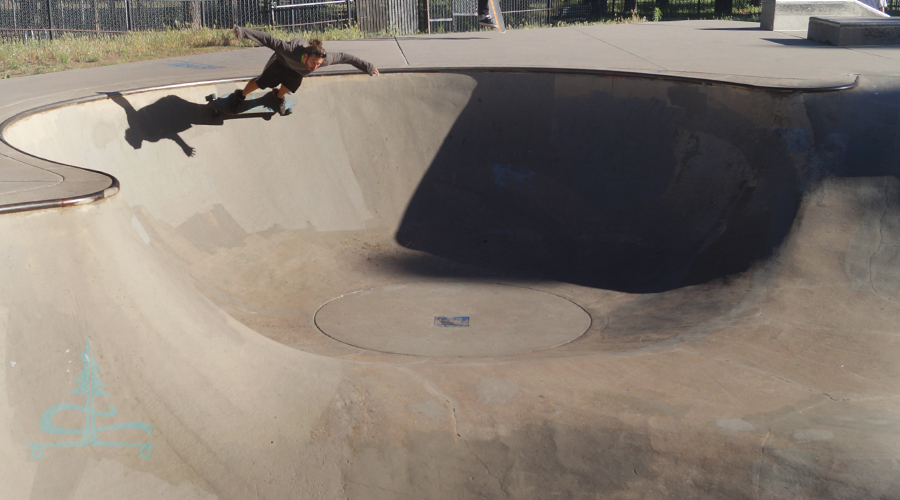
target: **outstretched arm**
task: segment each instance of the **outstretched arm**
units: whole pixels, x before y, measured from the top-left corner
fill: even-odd
[[[329,65],[336,64],[349,64],[370,75],[378,75],[379,73],[378,69],[371,63],[363,60],[353,55],[340,52],[329,52],[326,57],[328,59],[332,59],[328,61]]]
[[[195,149],[187,144],[177,133],[172,133],[165,136],[167,138],[174,141],[183,151],[188,157],[193,157],[195,154]]]
[[[277,52],[290,50],[290,44],[267,33],[238,26],[235,26],[234,31],[235,35],[238,39],[245,38],[267,47]]]

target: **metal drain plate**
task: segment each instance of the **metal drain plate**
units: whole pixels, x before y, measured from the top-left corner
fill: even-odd
[[[320,331],[338,341],[364,349],[390,353],[437,357],[477,357],[509,355],[543,350],[569,342],[579,337],[590,327],[591,319],[587,312],[567,299],[548,293],[522,287],[498,284],[442,282],[393,285],[354,292],[328,302],[316,312],[315,322]]]

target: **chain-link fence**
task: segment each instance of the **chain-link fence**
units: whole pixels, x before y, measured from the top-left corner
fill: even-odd
[[[0,0],[0,38],[24,40],[36,38],[52,38],[65,34],[99,34],[122,33],[138,30],[193,29],[202,27],[225,28],[235,25],[268,26],[297,30],[320,30],[356,25],[365,33],[402,35],[422,32],[435,33],[479,30],[476,16],[477,0]],[[500,7],[508,27],[535,26],[582,22],[636,15],[649,19],[698,19],[727,16],[736,13],[759,12],[759,0],[500,0]],[[900,14],[900,0],[888,0],[887,13]]]
[[[500,8],[507,26],[511,27],[553,25],[560,23],[575,23],[636,16],[650,20],[669,19],[695,19],[744,15],[750,18],[754,12],[758,15],[760,0],[500,0]],[[431,32],[453,32],[477,29],[477,19],[475,15],[477,0],[428,0],[427,5],[429,17],[428,27]]]
[[[235,25],[263,25],[311,30],[346,26],[356,20],[353,14],[354,0],[50,0],[0,0],[0,37],[7,39],[53,38],[65,33],[80,34],[104,34],[140,31],[207,27],[212,28],[226,28]]]

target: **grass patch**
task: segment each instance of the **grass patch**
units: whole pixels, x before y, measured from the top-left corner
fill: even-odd
[[[231,29],[219,29],[203,28],[194,30],[177,30],[142,32],[116,35],[78,36],[67,34],[51,40],[42,39],[23,42],[0,42],[0,76],[7,78],[163,58],[258,46],[249,40],[236,40]],[[378,35],[365,34],[354,27],[312,33],[256,28],[284,39],[317,37],[324,40],[338,40],[359,39]]]
[[[236,40],[231,29],[202,28],[198,29],[173,29],[165,31],[137,32],[127,34],[79,36],[67,34],[53,40],[5,41],[0,42],[0,78],[9,78],[100,66],[252,47],[257,45],[249,40]],[[354,25],[343,28],[334,28],[323,31],[293,31],[260,27],[255,28],[282,39],[303,38],[318,38],[324,40],[347,40],[396,36],[393,32],[365,33]],[[640,8],[629,15],[611,17],[606,19],[581,22],[553,23],[557,26],[577,26],[642,22],[650,20],[666,20],[666,14],[654,8],[643,13]],[[759,8],[736,4],[734,15],[723,18],[728,20],[759,21]],[[510,28],[529,28],[546,27],[546,24],[533,24],[526,22],[510,24]]]

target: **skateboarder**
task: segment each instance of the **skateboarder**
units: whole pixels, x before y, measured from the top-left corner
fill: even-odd
[[[326,53],[320,40],[314,39],[307,41],[297,38],[287,42],[276,38],[269,34],[263,32],[236,26],[233,31],[238,39],[247,38],[274,51],[260,76],[248,82],[243,91],[234,93],[228,109],[233,113],[237,111],[247,95],[260,88],[273,88],[273,93],[276,99],[279,113],[285,115],[284,97],[288,92],[295,93],[301,84],[303,78],[318,68],[335,64],[349,64],[372,76],[380,74],[378,69],[372,64],[349,54],[338,52]]]

